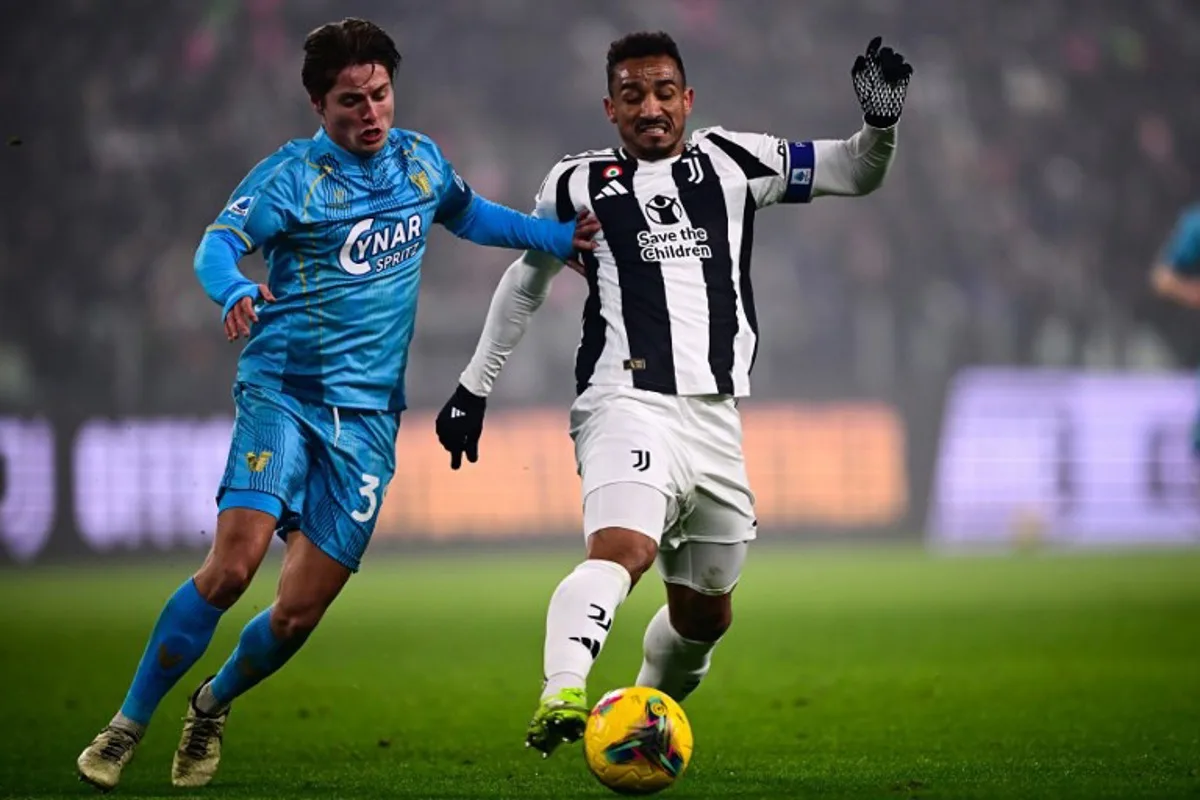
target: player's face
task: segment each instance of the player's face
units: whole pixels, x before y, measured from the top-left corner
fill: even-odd
[[[693,90],[685,86],[675,61],[670,56],[650,56],[625,60],[617,65],[608,97],[604,100],[607,116],[616,125],[623,145],[633,156],[647,160],[661,159],[682,153],[687,118],[691,111],[694,98]]]
[[[339,74],[334,86],[314,107],[321,117],[327,134],[342,148],[361,155],[370,155],[380,150],[386,144],[394,115],[394,101],[391,79],[385,68],[378,64],[360,64],[346,67]]]

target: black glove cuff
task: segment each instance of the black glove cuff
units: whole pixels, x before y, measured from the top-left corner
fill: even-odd
[[[451,402],[465,411],[483,411],[486,407],[487,398],[476,395],[472,393],[460,384],[456,388]]]

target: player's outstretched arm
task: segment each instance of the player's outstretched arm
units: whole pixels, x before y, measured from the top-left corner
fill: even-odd
[[[593,238],[599,230],[599,222],[589,213],[580,215],[574,221],[560,222],[556,220],[538,218],[490,201],[478,195],[472,194],[462,211],[449,219],[440,220],[455,235],[478,244],[544,252],[564,262],[570,260],[576,252],[594,249]]]
[[[476,461],[486,407],[486,401],[503,366],[523,337],[529,321],[542,304],[549,291],[550,283],[562,268],[563,263],[541,252],[528,251],[508,267],[495,290],[481,335],[471,360],[460,376],[459,384],[436,418],[435,426],[440,443],[451,454],[451,469],[459,469],[464,453],[471,464]]]
[[[819,140],[813,142],[814,160],[812,196],[859,196],[871,193],[882,184],[890,166],[896,148],[896,126],[902,113],[913,69],[898,52],[889,47],[882,47],[882,37],[874,37],[863,54],[858,56],[851,70],[852,84],[863,112],[864,124],[862,129],[847,140]]]
[[[896,146],[895,128],[877,129],[865,124],[862,129],[847,140],[816,140],[812,143],[814,164],[811,196],[864,196],[873,192],[882,185],[890,168]]]

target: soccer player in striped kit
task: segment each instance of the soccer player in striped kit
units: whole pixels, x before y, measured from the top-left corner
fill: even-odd
[[[684,134],[694,98],[677,46],[666,33],[634,33],[612,44],[607,57],[605,109],[622,145],[564,158],[549,172],[536,198],[534,215],[565,221],[590,209],[602,224],[594,252],[582,253],[582,270],[589,285],[575,370],[577,396],[569,418],[582,486],[587,557],[556,587],[547,613],[542,700],[529,726],[526,744],[548,755],[559,743],[580,738],[588,715],[585,680],[610,631],[617,608],[640,577],[657,561],[669,599],[648,624],[638,685],[655,687],[682,701],[708,672],[712,651],[732,622],[731,597],[757,524],[743,456],[737,398],[747,396],[758,331],[749,272],[754,218],[759,209],[782,203],[804,203],[823,195],[862,196],[880,187],[895,151],[896,131],[912,69],[899,54],[874,39],[852,67],[851,81],[864,113],[864,127],[847,140],[800,141],[715,127]],[[463,456],[476,461],[487,396],[561,263],[542,253],[529,252],[510,266],[495,293],[477,350],[437,420],[437,433],[457,470]]]

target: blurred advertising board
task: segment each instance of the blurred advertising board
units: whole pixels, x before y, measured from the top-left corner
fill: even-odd
[[[962,372],[951,385],[944,412],[928,514],[927,537],[940,546],[1000,545],[1036,541],[1069,546],[1170,545],[1200,542],[1200,488],[1190,442],[1198,401],[1198,384],[1194,374],[979,369]]]
[[[46,545],[54,522],[56,507],[56,474],[54,432],[50,423],[43,419],[28,420],[0,418],[0,539],[8,556],[14,560],[25,561],[36,557]]]
[[[58,548],[93,553],[207,547],[215,521],[214,493],[224,468],[232,421],[231,417],[92,419],[61,433],[46,419],[0,418],[0,548],[8,559],[25,562]],[[377,540],[501,539],[569,535],[579,529],[581,498],[565,408],[489,411],[479,462],[455,472],[434,436],[432,412],[405,412],[398,442],[398,469],[381,503],[375,536]],[[835,402],[809,405],[747,403],[743,407],[745,447],[763,533],[814,528],[837,531],[900,525],[908,509],[909,484],[903,420],[893,407],[878,403]]]
[[[566,412],[537,410],[490,415],[477,463],[455,472],[448,469],[449,458],[432,435],[432,419],[421,419],[417,434],[401,432],[397,473],[380,512],[379,527],[384,537],[419,535],[432,538],[555,535],[579,530],[581,499],[572,442],[566,432]],[[747,405],[743,408],[744,447],[762,529],[813,526],[845,528],[895,524],[908,508],[903,426],[897,414],[885,405],[837,403],[825,406]]]

